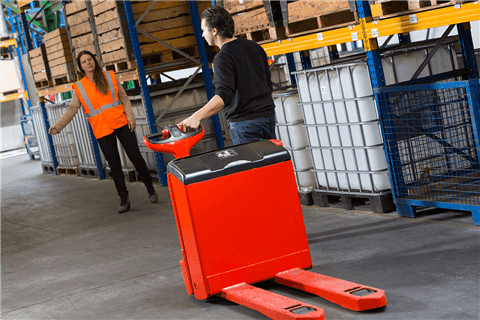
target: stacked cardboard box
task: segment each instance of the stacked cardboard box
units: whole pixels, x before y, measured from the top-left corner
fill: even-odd
[[[97,39],[102,58],[104,69],[118,71],[129,69],[133,69],[133,54],[131,49],[129,33],[126,25],[126,21],[122,2],[106,0],[92,0],[92,8],[97,35]]]
[[[72,51],[75,57],[82,51],[86,50],[96,55],[94,37],[90,21],[90,16],[86,1],[82,0],[77,0],[69,3],[66,6],[67,23],[70,33],[72,44]]]
[[[48,33],[44,37],[47,59],[54,85],[65,84],[76,80],[72,54],[69,42],[66,28],[61,28]]]
[[[49,66],[47,58],[46,48],[43,43],[39,48],[31,50],[28,52],[30,59],[30,63],[32,68],[35,85],[38,88],[48,87],[53,84]]]

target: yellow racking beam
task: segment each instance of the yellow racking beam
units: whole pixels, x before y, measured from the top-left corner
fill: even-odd
[[[2,41],[0,43],[0,48],[7,48],[11,46],[13,46],[17,47],[17,42],[15,38],[13,39]]]
[[[386,36],[420,30],[480,20],[480,3],[476,1],[467,3],[421,12],[415,14],[407,15],[371,22],[362,21],[357,25],[292,38],[262,45],[268,56],[283,54],[312,49],[359,40],[368,41],[365,45],[366,50],[376,49],[370,45],[370,40],[382,36]]]
[[[367,38],[373,38],[398,34],[414,31],[427,29],[455,24],[459,24],[476,20],[480,20],[480,3],[477,1],[463,4],[421,12],[415,14],[407,15],[366,23],[365,28]]]
[[[1,102],[5,102],[19,99],[24,98],[28,99],[28,95],[27,91],[25,91],[21,93],[18,93],[7,95],[6,96],[0,95],[0,100]]]
[[[72,85],[75,83],[67,83],[69,84],[64,84],[52,87],[47,88],[43,88],[37,89],[38,96],[41,97],[46,96],[52,94],[62,93],[72,91]]]
[[[350,42],[363,39],[362,34],[363,30],[362,26],[359,24],[347,27],[301,36],[266,44],[261,45],[266,52],[268,56],[276,55],[294,52],[312,49],[333,45]]]

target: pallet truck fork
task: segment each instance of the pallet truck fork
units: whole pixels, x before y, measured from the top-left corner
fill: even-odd
[[[181,269],[188,294],[202,300],[215,295],[257,311],[272,319],[325,319],[324,309],[305,303],[256,287],[251,284],[271,279],[278,283],[314,294],[350,310],[363,311],[386,306],[385,294],[383,290],[307,271],[312,265],[305,227],[290,156],[279,140],[264,140],[225,148],[196,155],[189,156],[190,150],[205,134],[202,125],[196,132],[184,133],[176,126],[168,126],[161,133],[145,136],[144,143],[151,150],[171,153],[177,158],[168,164],[168,184],[182,251]]]

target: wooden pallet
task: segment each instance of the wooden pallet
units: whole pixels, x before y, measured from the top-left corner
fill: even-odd
[[[1,52],[0,50],[0,59],[8,59],[12,58],[10,56],[10,52],[9,54],[8,49],[5,51],[3,51],[3,47]]]
[[[358,14],[359,13],[350,11],[350,8],[338,11],[330,12],[324,12],[317,15],[306,17],[304,19],[295,21],[289,19],[288,25],[286,28],[286,33],[288,37],[293,37],[302,35],[312,33],[343,27],[359,23]],[[301,1],[297,2],[301,4]]]
[[[47,88],[53,86],[53,80],[51,79],[45,79],[47,80],[43,80],[35,81],[35,87],[38,89]]]
[[[72,56],[66,28],[60,28],[49,33],[44,36],[48,63],[50,68],[51,78],[53,85],[57,85],[75,81],[76,77],[73,62],[73,56]]]
[[[234,14],[242,12],[247,12],[256,9],[261,8],[264,6],[263,1],[254,0],[252,1],[247,1],[229,0],[225,0],[227,1],[223,1],[223,6],[230,14]]]
[[[64,84],[67,84],[75,81],[75,79],[70,77],[68,74],[64,74],[66,75],[61,75],[54,77],[53,78],[53,85],[56,86]]]
[[[369,204],[372,212],[379,213],[385,213],[394,211],[396,209],[391,192],[375,194],[374,193],[354,194],[333,192],[326,190],[314,190],[312,194],[314,205],[321,207],[326,207],[339,205],[346,210],[354,210],[359,205]]]
[[[104,69],[108,71],[111,70],[115,72],[119,72],[127,70],[133,70],[135,67],[135,63],[132,59],[131,61],[125,60],[122,60],[113,62],[105,63],[104,64]]]
[[[73,82],[76,80],[75,70],[74,67],[73,62],[67,62],[51,68],[53,83],[55,86],[68,83]]]
[[[58,175],[67,176],[79,176],[79,171],[78,167],[57,167],[57,173]]]
[[[123,8],[113,1],[99,0],[92,1],[92,3],[97,35],[97,40],[100,52],[102,56],[103,65],[105,70],[112,70],[116,72],[133,69],[134,66],[132,50],[130,44],[129,36],[124,15]]]
[[[48,75],[47,76],[46,72],[42,72],[38,73],[34,73],[33,77],[34,77],[35,86],[37,89],[42,88],[48,87],[53,85],[53,82],[50,74]]]
[[[0,100],[5,100],[8,96],[17,94],[19,95],[24,93],[24,89],[17,89],[15,90],[11,90],[3,92],[0,92]]]
[[[28,53],[30,58],[30,66],[31,64],[34,79],[36,88],[42,88],[52,84],[51,77],[50,67],[47,56],[45,44],[41,44],[40,47],[29,51]]]
[[[94,54],[96,53],[95,49],[93,31],[89,20],[90,16],[89,12],[87,9],[86,4],[84,0],[78,0],[67,4],[66,9],[67,16],[66,19],[67,24],[70,30],[70,34],[72,45],[71,52],[76,55],[82,51],[86,50]]]
[[[86,7],[85,0],[75,0],[77,1],[69,2],[67,3],[65,8],[67,16],[86,10]]]
[[[235,34],[242,34],[253,31],[258,30],[262,30],[271,27],[275,27],[270,24],[265,8],[260,8],[256,9],[246,12],[239,13],[232,16],[235,24]]]
[[[267,43],[287,38],[286,32],[286,28],[283,26],[278,26],[276,27],[271,27],[249,31],[242,33],[237,33],[233,36],[237,37],[241,37],[256,42],[260,44]]]
[[[153,76],[162,73],[162,72],[173,71],[186,68],[198,66],[196,63],[190,60],[179,53],[169,49],[165,51],[147,54],[142,55],[143,64],[147,68],[151,67],[156,69],[158,66],[158,70],[149,72],[146,74]],[[118,58],[120,60],[106,63],[104,61],[104,68],[107,70],[114,70],[115,72],[132,71],[135,69],[135,61],[127,61],[124,55],[124,51],[117,51],[119,52],[114,52],[108,57],[112,57],[116,56],[124,59]],[[194,46],[185,47],[180,50],[198,60],[199,58],[198,49],[196,45]],[[211,46],[207,51],[207,56],[209,61],[213,61],[213,58],[216,52]],[[175,63],[179,63],[176,66]]]
[[[375,4],[371,5],[372,13],[373,20],[387,19],[399,16],[411,14],[436,9],[443,7],[450,6],[463,3],[469,0],[409,0],[401,1],[381,0],[377,0]]]

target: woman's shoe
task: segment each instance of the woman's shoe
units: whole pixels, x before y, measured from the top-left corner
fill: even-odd
[[[121,197],[120,200],[120,206],[118,212],[119,214],[126,212],[130,209],[130,202],[128,196],[124,197]]]
[[[158,201],[158,197],[157,193],[154,192],[154,193],[149,194],[149,199],[151,203],[156,203]]]

